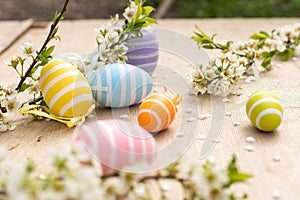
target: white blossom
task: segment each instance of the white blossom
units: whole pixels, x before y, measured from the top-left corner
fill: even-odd
[[[132,21],[135,16],[137,12],[138,8],[134,1],[130,1],[130,3],[129,7],[126,8],[123,14],[123,15],[127,21],[128,20],[130,22]]]
[[[26,57],[33,56],[37,53],[36,52],[34,44],[29,42],[26,42],[18,48],[18,50],[21,55],[22,56]]]

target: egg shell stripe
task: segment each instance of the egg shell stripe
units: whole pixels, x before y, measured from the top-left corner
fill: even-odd
[[[132,156],[133,155],[129,153],[130,146],[129,148],[129,140],[130,138],[126,132],[128,128],[128,124],[125,124],[118,120],[112,120],[114,121],[109,121],[108,120],[107,125],[109,125],[112,131],[115,135],[114,135],[116,143],[115,146],[115,152],[117,157],[116,160],[115,167],[119,167],[118,168],[125,166],[123,165],[128,165],[129,159],[130,161],[130,156]]]
[[[129,42],[130,46],[132,45],[130,44],[134,44],[134,47],[131,49],[139,49],[139,47],[142,48],[145,46],[153,46],[151,45],[156,46],[158,46],[157,42],[153,37],[153,39],[149,41],[145,41],[139,40],[141,41],[134,40],[134,42]]]
[[[91,146],[92,144],[93,149],[92,147],[93,153],[98,154],[99,150],[98,142],[97,142],[98,140],[95,134],[88,126],[84,125],[80,128],[83,130],[83,134],[79,135],[80,141],[83,141],[85,145],[85,148],[88,148],[90,144]],[[85,140],[89,139],[88,140],[88,141]]]
[[[68,77],[73,76],[77,76],[79,75],[79,71],[75,71],[75,70],[73,71],[69,71],[62,74],[57,77],[48,83],[43,91],[43,94],[46,95],[47,95],[47,93],[51,87],[52,87],[59,81]]]
[[[116,148],[115,150],[116,144],[116,140],[115,135],[111,128],[112,127],[105,124],[107,123],[103,123],[100,121],[98,121],[98,123],[104,130],[105,135],[107,138],[107,142],[110,143],[109,161],[108,160],[106,161],[110,163],[103,163],[105,164],[109,164],[107,165],[115,167],[116,165]]]
[[[142,89],[143,87],[142,92],[142,98],[146,96],[148,89],[147,79],[146,81],[147,77],[144,75],[146,74],[142,74],[142,85],[143,85]]]
[[[53,67],[47,71],[45,69],[43,70],[47,72],[42,74],[41,75],[40,84],[42,85],[44,84],[44,80],[48,78],[48,76],[58,70],[59,70],[71,67],[75,69],[73,70],[77,70],[76,68],[71,65],[67,63],[64,63],[57,65]]]
[[[68,110],[69,109],[77,104],[85,101],[92,102],[92,98],[90,94],[84,94],[79,96],[78,96],[72,99],[61,108],[59,114],[60,116],[64,116],[64,115]]]
[[[76,117],[85,115],[88,110],[91,106],[91,101],[80,101],[82,102],[78,102],[68,109],[66,111],[63,116],[64,117]],[[55,112],[58,113],[59,116],[59,112]]]
[[[147,161],[145,155],[147,155],[147,150],[145,138],[141,131],[137,130],[137,127],[134,127],[136,137],[135,140],[137,140],[137,144],[138,143],[136,151],[137,151],[137,156],[140,162],[141,161],[145,162]]]
[[[167,114],[168,119],[166,125],[167,126],[169,125],[171,121],[170,122],[171,118],[171,114],[169,110],[164,103],[160,101],[153,98],[148,98],[150,99],[146,99],[143,103],[147,103],[146,102],[158,104],[164,109]]]
[[[121,95],[119,99],[120,103],[119,101],[119,107],[123,107],[125,104],[126,99],[128,99],[127,97],[127,93],[128,91],[126,90],[130,89],[130,87],[127,82],[126,77],[127,74],[126,73],[123,67],[122,66],[118,69],[120,70],[120,75],[119,80],[120,81],[116,82],[120,84],[120,90],[121,88],[120,93]]]
[[[101,125],[97,120],[95,123],[91,123],[91,128],[94,132],[95,137],[96,136],[95,140],[97,141],[98,147],[97,158],[102,162],[102,166],[108,163],[109,163],[111,154],[110,152],[111,146],[111,142],[108,135],[107,136],[107,132]],[[113,171],[108,167],[107,166],[105,170],[108,172],[109,172]]]
[[[144,53],[146,54],[136,55],[130,55],[130,59],[134,60],[149,59],[153,59],[155,58],[156,60],[159,54],[156,50],[155,52],[148,52],[148,54]],[[148,48],[150,47],[144,49],[148,49],[150,50],[154,48]]]
[[[126,105],[130,105],[130,104],[134,91],[133,89],[137,86],[133,85],[132,84],[132,79],[134,79],[134,74],[132,72],[135,70],[132,68],[130,68],[126,73],[124,77],[122,78],[125,79],[126,79],[126,87],[121,91],[125,91],[124,97],[125,96],[124,100],[121,105],[122,107]]]
[[[263,103],[269,102],[273,102],[278,104],[280,107],[280,102],[274,98],[270,97],[265,97],[267,98],[263,98],[259,100],[252,104],[250,108],[248,113],[248,117],[250,118],[252,111],[259,105]]]
[[[44,76],[45,73],[49,70],[57,65],[64,64],[70,64],[66,62],[61,60],[54,60],[56,61],[51,61],[44,66],[43,66],[41,71],[40,76]]]
[[[123,73],[124,71],[124,67],[123,67],[118,64],[114,65],[113,64],[110,68],[111,72],[112,85],[111,99],[109,99],[109,101],[108,106],[115,107],[120,107],[121,99],[123,96],[124,98],[124,90],[122,90],[124,82],[124,80],[122,80]]]
[[[46,89],[44,88],[52,81],[59,76],[63,74],[68,72],[75,71],[79,73],[80,73],[77,69],[73,69],[70,67],[64,67],[66,68],[62,68],[57,70],[52,73],[46,78],[44,80],[43,84],[41,84],[41,89],[42,91]]]
[[[55,102],[54,103],[52,107],[53,112],[57,114],[64,105],[73,99],[81,95],[85,94],[90,96],[90,98],[85,101],[80,102],[77,104],[83,104],[81,105],[73,104],[73,107],[71,107],[72,109],[65,113],[66,115],[63,116],[72,116],[70,117],[81,115],[85,113],[91,105],[92,101],[92,96],[90,90],[90,88],[86,87],[80,87],[82,88],[77,88],[66,93],[65,93]],[[82,111],[78,113],[78,110],[80,110]]]
[[[65,104],[67,102],[75,96],[77,96],[80,94],[90,94],[91,96],[91,92],[90,88],[84,87],[86,88],[77,88],[64,94],[63,94],[61,98],[55,102],[52,108],[53,113],[54,113],[59,116],[59,112],[60,110]],[[68,77],[56,83],[56,85],[50,89],[48,93],[45,95],[43,94],[46,104],[49,105],[52,98],[60,91],[62,87],[65,87],[65,85],[68,85],[74,82],[74,79],[81,79],[77,77]],[[70,117],[73,117],[73,115],[71,116],[67,115]]]
[[[129,163],[132,164],[136,161],[136,156],[138,152],[138,144],[139,142],[136,137],[138,133],[137,126],[132,124],[127,123],[123,121],[118,121],[122,123],[121,124],[122,128],[125,128],[125,130],[123,130],[124,134],[126,134],[129,142],[129,148],[127,149],[129,156]]]
[[[250,98],[257,97],[255,96],[262,95],[269,95],[275,98],[277,98],[274,94],[268,91],[262,90],[260,90],[256,92],[250,96]]]
[[[126,95],[131,95],[126,97],[130,105],[137,103],[142,99],[145,97],[143,96],[138,95],[138,91],[141,89],[136,87],[140,87],[141,86],[136,84],[141,82],[141,80],[137,78],[139,78],[145,74],[142,74],[142,71],[138,70],[133,66],[132,65],[128,65],[129,73],[130,80],[127,80],[131,82],[127,83],[131,85],[131,87],[127,87],[131,90]],[[131,91],[132,88],[136,88],[136,89],[136,90]],[[143,95],[142,92],[141,95]]]
[[[94,79],[92,83],[96,83],[96,87],[98,84],[101,88],[102,82],[101,81],[101,77],[99,73],[94,73],[97,75],[93,77],[95,78]],[[96,91],[95,99],[99,99],[98,100],[102,99],[102,93],[103,95],[102,91]]]
[[[278,115],[282,120],[282,116],[283,116],[281,112],[279,110],[272,108],[268,108],[270,109],[267,109],[263,111],[260,113],[259,114],[256,119],[256,126],[260,129],[262,129],[260,125],[260,121],[263,116],[264,118],[264,116],[269,114],[273,114]]]
[[[107,87],[107,91],[105,92],[98,92],[101,93],[102,98],[101,99],[101,103],[104,105],[106,105],[107,93],[109,89],[109,85],[107,81],[107,67],[104,67],[104,69],[103,67],[101,71],[100,69],[99,78],[102,81],[98,82],[102,84],[98,86],[105,87]]]
[[[156,119],[157,123],[157,124],[154,130],[149,131],[151,132],[156,132],[160,131],[161,127],[162,127],[162,123],[160,117],[157,115],[158,114],[149,109],[141,109],[138,115],[140,115],[144,113],[148,113],[150,114]]]
[[[66,87],[66,86],[78,81],[82,81],[84,82],[86,81],[85,77],[78,75],[80,76],[73,76],[67,77],[56,82],[54,86],[50,88],[50,89],[46,94],[44,90],[41,90],[46,101],[47,105],[51,102],[48,101],[53,98],[62,88]],[[90,88],[88,89],[90,90]],[[90,91],[88,92],[90,93]]]
[[[159,96],[166,100],[172,105],[174,114],[176,113],[176,107],[173,101],[168,97],[164,95],[158,94],[156,94],[151,97],[155,96]]]
[[[112,84],[113,84],[112,77],[112,73],[110,68],[108,67],[106,67],[105,72],[106,72],[107,82],[108,92],[107,90],[106,95],[105,106],[112,106],[110,105],[111,103],[111,95],[113,91]],[[119,74],[113,74],[116,76]]]
[[[136,96],[135,102],[137,102],[143,98],[143,91],[141,87],[141,85],[137,85]],[[136,70],[136,83],[143,83],[143,80],[142,73],[139,69],[137,72]]]
[[[137,88],[135,76],[134,72],[136,71],[132,70],[130,72],[130,82],[131,80],[130,84],[131,86],[134,90],[132,91],[130,92],[132,93],[130,97],[130,105],[135,104],[133,103],[137,103],[136,100],[136,96],[137,90],[135,90],[136,88]]]
[[[145,69],[150,68],[157,65],[157,62],[151,62],[153,63],[140,64],[139,67],[145,70]]]
[[[79,88],[85,88],[89,89],[87,91],[90,89],[90,85],[85,81],[78,81],[80,82],[75,82],[69,85],[62,89],[53,97],[52,98],[48,106],[49,106],[50,109],[52,109],[54,104],[64,95],[69,92]]]
[[[256,92],[250,97],[249,98],[246,105],[246,108],[247,114],[249,110],[251,105],[257,101],[263,98],[268,98],[266,97],[273,98],[279,101],[279,98],[277,96],[270,92],[266,91],[258,91]]]
[[[146,63],[156,63],[158,60],[158,56],[154,56],[154,57],[147,58],[143,58],[135,59],[130,57],[128,58],[128,62],[131,63],[136,66],[139,66]],[[149,53],[144,53],[147,54]]]
[[[132,137],[130,137],[129,142],[129,150],[130,154],[129,159],[129,163],[133,163],[134,161],[134,156],[130,155],[134,153],[135,145],[134,141]]]
[[[52,60],[46,64],[43,68],[44,69],[48,70],[54,66],[57,65],[65,63],[68,63],[69,65],[69,63],[63,60],[58,60],[60,59],[54,60],[56,59]]]

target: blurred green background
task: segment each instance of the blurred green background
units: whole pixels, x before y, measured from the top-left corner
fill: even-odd
[[[173,5],[171,11],[168,15],[170,17],[182,17],[195,18],[193,17],[202,18],[228,17],[300,17],[300,0],[176,0]]]
[[[167,9],[158,17],[167,18],[204,18],[227,17],[300,17],[300,0],[148,0],[147,4],[150,4],[159,9],[163,4],[167,2]],[[49,21],[52,17],[53,13],[60,8],[64,1],[65,0],[0,0],[0,20],[23,19],[32,18],[38,21]],[[66,18],[71,19],[107,18],[114,13],[121,13],[128,2],[128,0],[70,0],[70,1]]]

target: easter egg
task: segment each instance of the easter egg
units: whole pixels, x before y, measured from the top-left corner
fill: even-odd
[[[142,30],[141,28],[142,37],[137,38],[132,40],[129,40],[126,45],[128,48],[127,56],[128,60],[127,63],[137,66],[149,73],[151,76],[155,69],[156,69],[159,55],[159,49],[157,39],[155,35],[155,29],[151,28],[143,28]]]
[[[270,92],[262,90],[261,90],[254,92],[249,98],[246,105],[246,110],[248,117],[254,126],[260,130],[267,132],[273,131],[274,130],[280,125],[283,115],[283,108],[277,96]]]
[[[132,105],[138,103],[150,93],[152,89],[152,81],[150,76],[144,71],[132,65],[126,64],[110,64],[99,68],[93,72],[89,79],[93,94],[94,99],[102,105],[108,107],[123,107]]]
[[[180,102],[179,97],[177,96],[173,99],[166,95],[156,94],[150,96],[145,99],[139,107],[138,110],[138,121],[139,125],[148,131],[152,133],[161,131],[167,128],[173,121],[175,117],[175,115],[177,111],[176,104],[177,106]]]
[[[156,153],[156,142],[152,135],[142,128],[135,124],[127,121],[119,120],[99,120],[84,124],[76,129],[77,130],[77,134],[74,139],[75,144],[79,142],[83,144],[86,150],[102,163],[103,170],[105,175],[113,171],[113,169],[121,169],[124,167],[136,164],[142,164],[140,163],[150,164],[154,161]]]
[[[43,67],[41,71],[40,78],[40,89],[47,105],[52,112],[57,116],[70,118],[82,115],[86,113],[91,106],[93,101],[91,89],[89,83],[82,73],[69,63],[61,60],[53,60]]]

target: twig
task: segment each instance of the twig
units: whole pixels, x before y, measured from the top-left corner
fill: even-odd
[[[66,0],[63,7],[58,16],[52,24],[50,30],[46,39],[38,53],[34,59],[32,63],[26,72],[24,76],[21,77],[20,81],[15,89],[19,91],[22,85],[28,76],[30,75],[31,71],[37,63],[39,60],[38,58],[39,56],[45,48],[51,39],[53,32],[57,26],[59,22],[63,16],[64,13],[66,12],[68,3],[69,3],[69,0]]]

